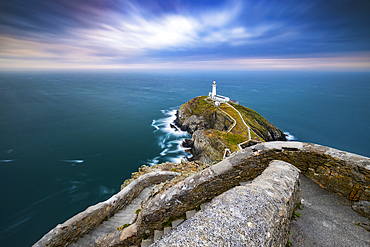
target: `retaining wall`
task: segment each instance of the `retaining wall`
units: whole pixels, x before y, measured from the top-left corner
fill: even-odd
[[[138,196],[143,189],[153,184],[157,184],[173,178],[179,174],[175,172],[162,172],[153,172],[144,175],[135,180],[122,190],[107,200],[90,207],[84,211],[76,215],[62,224],[57,225],[57,226],[41,238],[38,242],[33,245],[33,247],[60,246],[65,246],[76,241],[85,234],[99,225],[104,219],[113,215],[119,210],[123,208],[131,202],[134,198]]]
[[[153,247],[166,246],[285,246],[287,242],[289,229],[290,219],[297,202],[300,202],[299,174],[299,170],[290,164],[282,161],[273,161],[264,172],[249,184],[242,186],[238,186],[214,198],[207,206],[192,217],[154,243]]]
[[[314,144],[298,142],[278,142],[263,143],[243,149],[217,164],[210,167],[187,178],[160,194],[156,195],[145,203],[136,223],[114,236],[106,236],[98,242],[96,246],[118,246],[139,243],[144,235],[153,234],[154,230],[162,229],[162,224],[173,218],[179,218],[187,211],[195,208],[200,204],[210,200],[239,184],[239,182],[254,179],[263,172],[272,160],[283,160],[297,167],[305,175],[319,184],[330,192],[341,194],[352,201],[370,201],[370,158]],[[64,246],[68,243],[73,242],[90,230],[100,224],[102,220],[129,203],[144,187],[148,186],[145,175],[134,181],[137,185],[131,184],[118,194],[127,193],[120,199],[115,196],[107,201],[91,207],[85,211],[53,229],[33,246]],[[162,173],[157,173],[158,183],[173,177],[175,173],[170,172],[161,179]],[[113,206],[115,200],[122,202],[119,206]]]
[[[341,194],[352,201],[370,201],[370,158],[314,144],[298,142],[278,142],[268,142],[249,147],[210,167],[189,177],[175,185],[161,194],[157,194],[144,205],[135,225],[135,232],[128,235],[124,230],[120,236],[110,236],[99,242],[98,246],[116,246],[128,243],[133,244],[138,243],[144,235],[151,235],[154,231],[162,228],[162,224],[173,218],[180,218],[186,211],[194,209],[201,203],[208,201],[244,181],[253,179],[262,173],[272,160],[282,160],[290,163],[298,168],[307,176],[331,192]],[[105,244],[114,242],[114,245]]]

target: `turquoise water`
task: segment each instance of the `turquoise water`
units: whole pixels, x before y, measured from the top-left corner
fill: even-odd
[[[30,246],[51,229],[94,203],[105,200],[118,191],[121,183],[143,164],[155,164],[167,161],[178,161],[186,154],[179,145],[182,139],[188,137],[187,133],[175,132],[168,124],[173,120],[175,111],[179,106],[194,97],[207,94],[211,90],[212,82],[216,79],[218,93],[234,99],[258,112],[285,132],[289,132],[293,139],[321,144],[363,155],[370,156],[370,150],[367,142],[370,138],[370,73],[324,72],[248,72],[214,71],[126,72],[113,71],[89,72],[48,72],[0,73],[0,195],[2,199],[0,234],[0,246]]]

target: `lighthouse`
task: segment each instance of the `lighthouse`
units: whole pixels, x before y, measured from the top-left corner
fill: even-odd
[[[212,95],[212,99],[213,98],[217,95],[216,92],[216,81],[213,81]]]
[[[230,101],[230,98],[228,97],[223,96],[219,95],[217,95],[216,90],[216,81],[213,81],[212,90],[212,92],[209,92],[209,97],[217,102],[218,102],[218,104],[221,102],[226,102]]]

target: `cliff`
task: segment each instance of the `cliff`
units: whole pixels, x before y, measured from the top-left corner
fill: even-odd
[[[190,152],[193,156],[190,160],[198,160],[206,163],[210,163],[222,160],[225,150],[228,149],[232,152],[236,151],[242,147],[253,145],[260,142],[275,141],[286,141],[285,134],[279,129],[255,111],[241,105],[231,103],[223,104],[216,106],[212,100],[205,96],[199,96],[187,102],[180,107],[177,112],[177,117],[175,121],[177,126],[191,134],[193,138],[184,141],[183,146],[191,148]]]

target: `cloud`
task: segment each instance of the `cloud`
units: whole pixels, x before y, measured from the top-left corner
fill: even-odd
[[[81,6],[75,4],[66,6],[62,5],[56,5],[57,10],[53,10],[54,17],[52,19],[47,12],[43,12],[36,16],[31,16],[28,20],[22,17],[10,19],[8,29],[22,30],[23,35],[18,44],[29,42],[31,44],[24,44],[24,47],[36,47],[36,50],[44,50],[43,53],[53,54],[57,56],[72,54],[72,51],[81,50],[78,54],[84,53],[84,56],[109,57],[123,59],[131,59],[137,56],[144,56],[152,51],[179,51],[214,47],[223,44],[237,45],[242,43],[247,39],[260,35],[256,29],[246,30],[243,26],[233,23],[240,14],[241,6],[241,1],[234,1],[224,6],[199,11],[195,14],[191,14],[177,11],[152,14],[151,10],[130,2],[126,2],[117,9],[109,8],[102,12],[97,11],[96,5],[89,6],[83,13]],[[22,49],[14,49],[9,47],[10,51],[5,52],[18,56],[14,53]],[[62,12],[66,9],[72,10],[76,16],[67,11],[63,17]],[[41,8],[47,10],[53,7],[43,4]],[[24,14],[26,8],[20,8],[19,13]],[[17,39],[17,35],[7,35],[13,39]],[[4,48],[10,43],[4,43]],[[26,52],[24,56],[31,55]],[[38,26],[39,22],[44,24]],[[81,12],[84,15],[78,16]]]
[[[268,33],[273,26],[264,25],[256,26],[252,28],[246,28],[236,22],[241,12],[241,2],[234,2],[234,4],[218,9],[205,10],[197,14],[171,13],[165,13],[154,16],[139,7],[131,5],[132,10],[129,16],[118,13],[106,13],[106,19],[111,19],[103,24],[90,29],[77,29],[73,32],[79,34],[77,39],[88,46],[103,50],[107,49],[114,50],[123,56],[144,55],[148,52],[153,51],[160,50],[164,52],[203,49],[210,49],[222,45],[238,46],[246,43],[256,42],[257,37],[262,37]]]
[[[183,61],[238,61],[254,58],[319,57],[325,54],[362,53],[370,50],[370,31],[366,26],[370,17],[356,4],[350,4],[345,0],[338,0],[335,5],[316,0],[298,2],[291,0],[272,1],[262,0],[257,2],[236,0],[224,1],[160,1],[150,0],[132,1],[113,0],[109,1],[97,0],[87,1],[79,0],[71,1],[16,0],[0,3],[0,58],[7,60],[49,61],[58,64],[118,65],[122,64],[164,63],[182,60]]]

